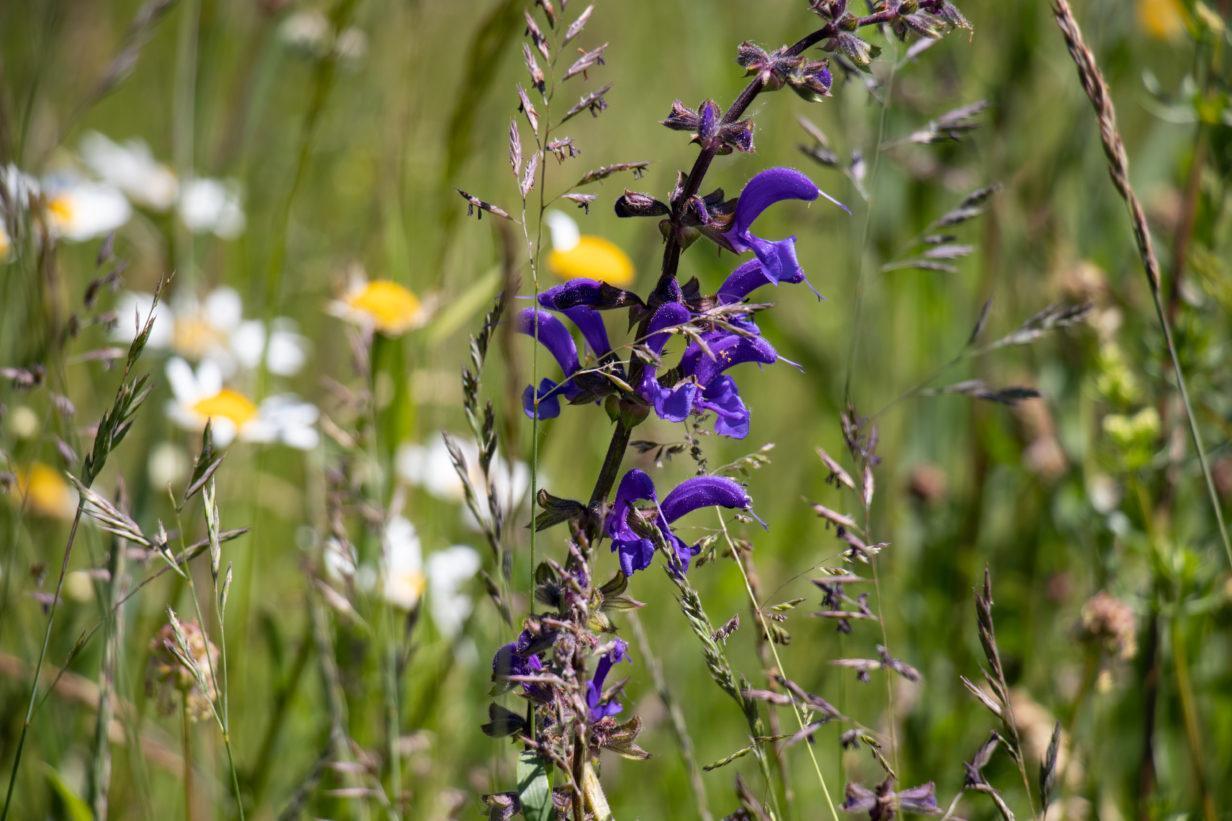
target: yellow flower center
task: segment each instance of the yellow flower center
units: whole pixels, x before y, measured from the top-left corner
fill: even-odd
[[[255,404],[243,394],[228,388],[224,388],[216,394],[198,401],[192,405],[192,410],[204,418],[222,418],[231,421],[238,430],[254,419],[258,415],[258,410]]]
[[[66,196],[59,196],[52,199],[48,202],[47,209],[52,222],[56,226],[62,228],[71,224],[74,218],[75,211],[70,198]]]
[[[378,330],[391,334],[402,333],[415,325],[420,318],[422,307],[419,298],[404,286],[389,280],[374,280],[369,282],[361,289],[346,297],[346,302],[350,307],[367,315]]]
[[[45,516],[67,518],[72,516],[75,503],[72,490],[59,472],[46,464],[35,462],[25,471],[18,469],[16,473],[15,491],[19,500],[25,499],[30,509]]]
[[[223,343],[223,335],[216,327],[199,315],[192,315],[175,319],[172,344],[176,351],[192,359],[202,358],[213,346]]]
[[[0,224],[0,262],[6,261],[9,255],[11,248],[11,244],[7,232],[2,224]]]
[[[548,254],[547,262],[549,271],[564,279],[591,278],[619,286],[630,284],[635,276],[632,261],[617,245],[601,237],[584,234],[575,246],[567,250],[554,249]]]
[[[385,597],[395,605],[407,609],[414,608],[421,598],[426,588],[427,579],[424,573],[418,570],[405,570],[391,573],[385,587]]]
[[[1139,24],[1150,37],[1159,40],[1169,40],[1180,34],[1184,29],[1183,13],[1179,0],[1138,0],[1137,13]]]

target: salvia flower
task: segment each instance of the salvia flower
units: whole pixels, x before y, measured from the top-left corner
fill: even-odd
[[[604,699],[604,686],[606,678],[615,664],[628,659],[627,643],[618,637],[609,645],[609,649],[601,655],[592,679],[587,685],[587,702],[590,720],[594,722],[618,714],[623,709],[613,694]]]
[[[618,487],[613,505],[606,519],[605,530],[612,542],[612,550],[617,553],[622,572],[628,576],[649,566],[653,558],[656,539],[650,538],[650,527],[657,528],[659,538],[672,549],[677,567],[670,568],[675,572],[687,570],[690,560],[701,550],[698,544],[688,545],[673,532],[671,525],[685,515],[703,507],[719,507],[748,510],[753,502],[742,486],[727,477],[704,476],[687,479],[659,501],[654,483],[648,474],[638,469],[631,469],[623,477]],[[634,506],[639,501],[648,501],[656,505],[648,517]]]
[[[529,676],[541,673],[545,668],[539,656],[541,649],[536,646],[541,643],[528,630],[523,630],[517,639],[500,647],[494,655],[492,665],[492,677],[494,681],[501,682],[512,676]],[[550,690],[542,684],[523,682],[521,686],[523,693],[533,700],[546,701],[551,697]]]
[[[523,411],[532,418],[547,419],[558,417],[560,411],[560,396],[571,402],[580,402],[592,397],[597,398],[610,390],[610,383],[598,373],[582,370],[579,353],[571,332],[566,325],[553,315],[536,308],[528,308],[518,313],[517,332],[534,337],[550,352],[564,373],[560,382],[544,377],[538,387],[528,386],[523,395]],[[612,351],[605,327],[597,310],[579,303],[562,311],[582,333],[588,347],[600,361],[606,361]]]
[[[791,168],[777,167],[762,171],[749,180],[737,199],[729,221],[718,231],[708,230],[707,235],[722,246],[736,253],[753,252],[762,265],[762,271],[770,282],[798,281],[804,277],[796,255],[794,235],[781,240],[769,240],[755,235],[751,230],[754,222],[770,206],[785,200],[794,199],[811,202],[822,196],[847,210],[839,202],[823,192],[803,173]]]

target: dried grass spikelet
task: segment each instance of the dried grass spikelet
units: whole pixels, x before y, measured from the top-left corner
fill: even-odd
[[[149,666],[147,672],[147,693],[156,697],[160,711],[170,714],[178,708],[182,698],[192,720],[199,721],[209,717],[218,694],[212,670],[219,664],[219,650],[209,639],[195,620],[179,622],[179,636],[174,623],[168,623],[162,627],[151,642]]]

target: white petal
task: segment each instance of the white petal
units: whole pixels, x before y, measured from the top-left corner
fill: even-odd
[[[239,326],[243,316],[243,305],[241,297],[234,289],[225,286],[216,288],[206,297],[204,305],[204,316],[206,320],[213,328],[223,331],[231,331]]]
[[[554,210],[550,210],[543,215],[551,234],[552,246],[555,251],[568,251],[579,245],[581,234],[577,224],[573,219],[562,212]]]
[[[223,369],[219,362],[208,358],[199,363],[196,373],[197,382],[202,398],[213,396],[221,391],[223,387]]]
[[[236,438],[237,432],[236,426],[230,420],[223,417],[216,417],[212,419],[211,430],[212,438],[215,445],[221,448],[225,448],[228,445]]]
[[[384,549],[386,563],[389,573],[419,571],[422,567],[422,554],[421,545],[415,526],[403,516],[397,516],[390,519],[386,525],[384,535]]]
[[[172,357],[167,361],[165,372],[173,394],[179,403],[186,405],[190,405],[207,396],[203,392],[191,367],[187,362],[178,357]]]
[[[293,376],[301,370],[307,358],[307,339],[285,327],[280,328],[276,319],[267,352],[267,364],[271,373],[280,376]]]
[[[235,358],[243,367],[250,370],[256,368],[259,363],[261,352],[265,344],[264,339],[264,329],[261,323],[255,320],[250,320],[241,323],[237,329],[230,335],[230,345]]]

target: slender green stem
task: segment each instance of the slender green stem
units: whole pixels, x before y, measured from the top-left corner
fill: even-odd
[[[192,724],[188,704],[188,692],[184,691],[180,697],[182,777],[184,798],[184,813],[185,821],[192,821],[193,815],[192,811],[194,790],[191,743],[191,728]]]
[[[61,596],[63,585],[85,504],[85,498],[83,495],[79,500],[69,532],[53,597],[50,605],[39,655],[33,671],[26,711],[16,746],[3,808],[0,812],[0,821],[7,820],[13,797],[25,743],[36,706],[39,682],[49,646],[55,616]]]

